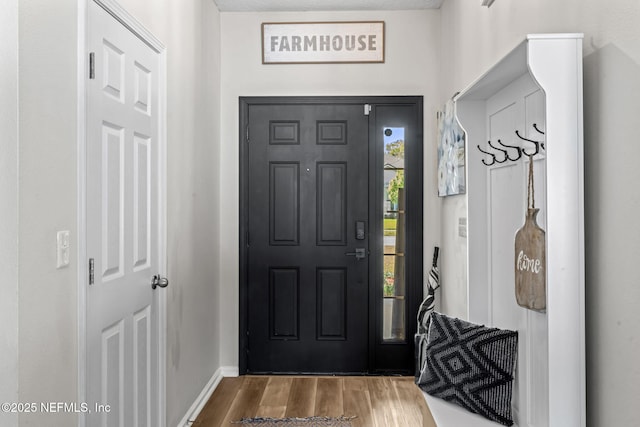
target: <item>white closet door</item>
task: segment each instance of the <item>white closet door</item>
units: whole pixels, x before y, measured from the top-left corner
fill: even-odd
[[[87,288],[87,400],[91,413],[87,414],[87,426],[158,427],[159,386],[158,345],[159,341],[158,290],[152,290],[151,278],[159,272],[159,239],[158,208],[159,186],[159,54],[96,3],[89,1],[88,48],[94,57],[94,75],[87,84],[87,255],[93,262],[93,282]]]

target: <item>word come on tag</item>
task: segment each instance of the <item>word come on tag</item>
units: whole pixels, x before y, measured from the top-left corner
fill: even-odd
[[[517,302],[520,306],[534,310],[541,311],[546,310],[546,265],[545,242],[545,232],[536,224],[536,219],[539,209],[529,209],[528,210],[524,226],[516,232],[515,243],[515,290]]]

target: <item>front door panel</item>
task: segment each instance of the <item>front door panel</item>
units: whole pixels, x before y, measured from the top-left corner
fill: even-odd
[[[368,233],[362,231],[368,223],[368,123],[361,104],[305,105],[251,105],[249,109],[248,176],[248,317],[249,344],[248,371],[253,372],[365,372],[368,368]]]

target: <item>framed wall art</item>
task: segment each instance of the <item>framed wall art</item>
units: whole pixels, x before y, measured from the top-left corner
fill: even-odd
[[[438,195],[441,197],[461,194],[465,194],[465,145],[466,137],[464,132],[457,120],[455,114],[455,104],[453,100],[449,100],[442,111],[438,113]]]

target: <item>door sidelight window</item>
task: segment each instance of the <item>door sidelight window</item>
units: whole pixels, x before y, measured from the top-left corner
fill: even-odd
[[[404,159],[404,149],[405,129],[401,127],[383,127],[384,157],[384,170],[383,221],[383,290],[383,341],[405,341],[406,336],[405,317],[405,297],[406,293],[405,278],[405,205],[404,184],[405,180]]]

